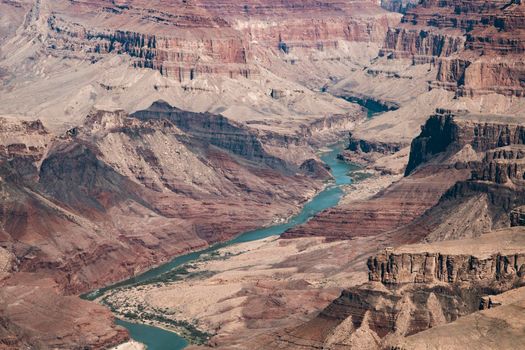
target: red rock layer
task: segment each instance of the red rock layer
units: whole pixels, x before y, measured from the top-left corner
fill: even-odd
[[[472,256],[453,255],[445,256],[413,253],[401,255],[386,254],[374,257],[369,261],[370,275],[373,282],[346,290],[316,317],[307,323],[296,328],[281,333],[274,346],[286,349],[300,348],[315,349],[327,347],[338,349],[368,348],[373,349],[391,348],[388,345],[392,338],[397,339],[415,334],[428,329],[454,321],[461,317],[478,311],[485,295],[507,291],[524,282],[523,273],[525,267],[523,255],[506,257],[497,255],[482,260]],[[515,270],[515,263],[521,264],[521,271]],[[438,285],[434,281],[445,281]]]
[[[349,1],[326,0],[322,2],[314,1],[254,1],[242,3],[231,1],[218,3],[214,1],[187,1],[174,3],[166,1],[130,1],[123,3],[102,0],[98,1],[54,2],[50,4],[51,12],[48,22],[50,35],[47,39],[48,50],[53,55],[85,58],[86,51],[94,62],[109,53],[130,55],[135,66],[157,69],[163,74],[181,80],[191,80],[202,74],[216,74],[247,77],[258,72],[253,64],[253,48],[257,47],[274,53],[288,53],[296,47],[320,50],[338,47],[339,41],[382,42],[388,26],[396,24],[400,16],[385,11],[372,1]]]
[[[289,238],[308,236],[322,236],[334,239],[346,239],[354,237],[374,235],[395,229],[407,224],[422,214],[428,209],[437,203],[442,195],[459,180],[468,179],[470,172],[466,170],[460,170],[430,166],[419,171],[412,176],[405,178],[391,186],[371,199],[340,205],[323,212],[305,224],[292,229],[286,232],[282,237]]]
[[[68,297],[58,294],[58,287],[52,279],[42,279],[36,274],[21,274],[7,282],[0,291],[3,304],[0,310],[7,323],[5,327],[8,332],[0,340],[0,348],[5,349],[78,349],[85,348],[101,350],[121,343],[128,339],[128,333],[124,328],[114,325],[114,317],[110,311],[101,305],[81,300],[73,296]],[[2,330],[0,325],[0,337],[2,337]]]
[[[467,145],[477,152],[484,152],[507,146],[525,144],[525,127],[519,118],[508,118],[504,116],[494,116],[472,115],[464,111],[455,111],[439,109],[430,117],[422,128],[422,133],[412,141],[410,156],[406,171],[407,176],[420,165],[426,163],[440,154],[452,154],[460,150]],[[501,152],[489,155],[490,158],[511,158],[519,159],[519,149],[517,154]]]
[[[509,283],[517,282],[525,273],[525,254],[517,254],[507,255],[495,254],[485,258],[479,258],[468,255],[450,255],[435,253],[414,253],[396,254],[387,252],[370,258],[367,263],[369,270],[369,280],[385,284],[426,283],[446,282],[451,283],[460,282],[475,283],[500,283],[505,280]]]
[[[84,125],[58,137],[51,136],[39,122],[4,122],[0,127],[0,139],[4,145],[0,152],[0,277],[0,293],[5,293],[10,303],[3,315],[17,327],[30,333],[22,343],[29,338],[50,347],[69,348],[81,343],[92,349],[104,348],[126,337],[125,333],[113,327],[110,313],[74,297],[60,296],[84,292],[130,276],[177,255],[270,223],[273,219],[291,215],[300,203],[322,187],[322,181],[315,176],[325,178],[326,173],[315,167],[288,163],[267,153],[254,132],[219,115],[186,112],[159,102],[147,110],[128,115],[122,111],[111,112],[95,111],[87,117]],[[28,316],[32,308],[51,309],[53,313],[42,315],[41,322]],[[6,338],[12,334],[10,325],[6,325]],[[34,279],[34,284],[27,285],[29,279]],[[32,294],[21,293],[30,290]]]
[[[505,0],[488,2],[482,1],[464,1],[460,0],[438,1],[429,0],[406,12],[399,27],[389,29],[382,54],[392,57],[411,57],[415,63],[425,63],[432,62],[438,66],[438,74],[431,86],[457,91],[458,95],[474,95],[494,92],[507,95],[524,96],[523,78],[525,71],[525,63],[522,55],[525,51],[525,6],[519,2]]]
[[[338,217],[333,210],[325,212],[302,227],[303,231],[292,231],[292,234],[316,234],[329,237],[352,237],[353,233],[374,235],[372,245],[386,248],[380,253],[372,256],[367,260],[369,283],[345,291],[315,318],[298,327],[280,332],[268,347],[316,349],[321,348],[345,349],[366,348],[377,349],[390,348],[390,342],[455,320],[490,305],[490,299],[486,295],[501,293],[525,285],[525,256],[520,245],[497,235],[485,242],[481,234],[502,227],[521,224],[525,199],[524,160],[525,154],[523,122],[517,117],[474,115],[466,113],[440,110],[424,124],[421,134],[412,142],[409,163],[405,178],[368,201],[376,205],[367,222],[355,207],[362,208],[365,203],[351,203],[338,207]],[[400,215],[392,216],[391,220],[397,220],[398,228],[393,230],[382,226],[384,213],[392,213],[393,200],[409,217],[412,213],[409,204],[421,204],[426,199],[436,200],[433,206],[409,223],[400,223]],[[425,241],[435,242],[466,237],[475,238],[440,249],[440,243],[418,245],[413,251],[404,247],[402,252],[395,252],[395,245]],[[428,180],[411,189],[410,196],[395,196],[391,193],[419,180]],[[450,188],[441,187],[441,195],[432,198],[430,190],[447,179],[451,179]],[[502,233],[510,237],[520,236],[519,227]],[[331,226],[329,218],[335,218],[345,224]],[[469,252],[462,253],[462,243]],[[496,241],[502,244],[491,249]]]

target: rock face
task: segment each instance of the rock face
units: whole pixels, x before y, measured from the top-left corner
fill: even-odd
[[[314,159],[308,159],[301,164],[300,169],[306,173],[316,178],[331,179],[332,177],[331,173],[330,172],[330,168],[322,163]]]
[[[510,211],[514,208],[525,204],[522,199],[524,190],[523,145],[525,141],[525,128],[518,117],[477,115],[462,111],[437,110],[424,125],[420,135],[413,140],[408,164],[405,170],[405,178],[368,200],[349,203],[327,210],[305,224],[294,228],[285,233],[283,237],[296,237],[312,235],[339,238],[373,235],[397,229],[405,230],[391,235],[391,239],[411,236],[415,240],[428,237],[431,231],[465,207],[465,202],[469,200],[472,212],[484,212],[477,218],[472,218],[479,227],[469,232],[477,234],[486,229],[508,226]],[[367,152],[386,153],[395,151],[401,146],[351,140],[349,149],[355,152]],[[442,226],[443,231],[439,235],[459,229],[463,222],[457,217],[453,227]],[[466,209],[461,212],[465,215],[470,215]],[[415,223],[402,228],[416,219]]]
[[[311,338],[304,342],[307,348],[314,348],[325,347],[329,349],[345,349],[360,348],[375,349],[388,348],[389,339],[400,338],[421,332],[431,327],[457,320],[459,317],[469,314],[478,310],[482,291],[450,286],[427,286],[416,289],[407,286],[403,292],[378,288],[373,284],[368,284],[356,289],[343,291],[340,297],[324,310],[313,320],[282,338],[286,339],[301,338],[309,333]]]
[[[499,228],[520,225],[525,195],[522,161],[524,156],[523,123],[518,117],[473,114],[463,111],[438,110],[422,128],[421,134],[413,140],[405,177],[363,204],[358,202],[349,203],[323,213],[302,227],[286,232],[292,237],[314,233],[323,236],[353,237],[366,234],[358,223],[370,230],[368,234],[385,245],[397,246],[401,243],[434,242],[408,245],[400,248],[388,248],[367,260],[369,283],[345,290],[336,300],[316,317],[303,325],[280,333],[275,346],[312,348],[343,349],[361,348],[372,349],[399,349],[396,344],[410,344],[410,338],[431,328],[440,328],[451,322],[458,323],[461,318],[488,307],[498,307],[498,295],[525,284],[525,260],[522,231],[519,227],[488,233]],[[380,227],[384,214],[392,212],[387,200],[400,195],[420,179],[426,183],[405,193],[417,193],[417,197],[401,200],[399,196],[394,202],[410,216],[396,225]],[[439,198],[425,210],[413,215],[408,205],[423,204],[423,198],[432,198],[430,188],[441,189]],[[366,222],[356,209],[366,207],[371,220]],[[448,190],[443,182],[439,187],[435,178],[451,180]],[[469,329],[470,337],[479,337],[477,331]],[[333,218],[343,224],[335,225],[329,222]],[[387,221],[391,224],[398,216],[391,216]],[[429,343],[440,342],[431,337]],[[423,335],[414,338],[421,342]],[[372,202],[377,206],[371,211]]]
[[[492,151],[488,151],[485,156],[480,165],[472,172],[472,180],[490,181],[499,184],[506,184],[510,182],[517,184],[523,184],[525,171],[523,164],[523,159],[525,155],[524,151],[524,147],[500,147]]]
[[[476,313],[463,317],[452,323],[439,327],[433,328],[406,338],[391,345],[391,349],[417,349],[431,345],[435,348],[481,348],[490,342],[497,340],[497,344],[493,347],[500,349],[512,349],[519,348],[524,340],[524,326],[519,316],[524,312],[525,303],[522,299],[521,301]]]
[[[83,1],[75,3],[60,1],[49,4],[51,13],[47,20],[50,36],[47,40],[50,52],[55,55],[89,55],[94,62],[107,54],[125,54],[131,57],[134,66],[159,70],[163,75],[185,81],[206,74],[218,74],[233,77],[248,77],[258,74],[258,69],[252,64],[256,52],[261,49],[289,55],[296,47],[320,50],[339,47],[338,41],[381,42],[389,25],[396,23],[399,17],[381,10],[374,1],[354,1],[344,2],[331,0],[322,2],[289,0],[280,2],[270,1],[251,1],[241,4],[235,1],[217,3],[209,0],[173,3],[154,3],[137,0],[127,2],[123,5],[103,0],[93,2]]]
[[[524,88],[521,79],[524,73],[524,63],[522,58],[524,38],[525,9],[521,2],[507,1],[493,1],[489,4],[481,1],[436,1],[428,0],[407,11],[400,26],[389,29],[382,54],[394,58],[411,58],[414,63],[430,63],[437,66],[437,77],[431,86],[443,88],[454,91],[461,96],[469,96],[496,92],[507,95],[524,96]]]
[[[398,152],[403,147],[399,144],[386,143],[378,142],[372,142],[364,140],[358,140],[350,137],[350,141],[348,146],[348,150],[355,152],[370,153],[391,154]]]
[[[496,254],[486,258],[480,258],[468,255],[445,255],[433,253],[411,254],[400,254],[386,253],[370,258],[367,263],[369,270],[369,280],[380,282],[384,284],[409,283],[465,282],[475,284],[481,282],[485,283],[506,282],[511,284],[525,277],[525,254],[513,254],[508,256]]]
[[[467,179],[458,181],[445,192],[436,205],[408,225],[391,233],[392,237],[401,236],[419,236],[430,242],[469,237],[476,237],[491,230],[517,224],[519,220],[519,208],[524,205],[523,198],[524,187],[522,159],[523,155],[523,124],[517,117],[476,115],[463,112],[438,111],[423,127],[420,135],[413,141],[406,173],[407,178],[432,164],[439,164],[450,169],[462,169],[471,173]]]
[[[99,305],[85,301],[73,296],[62,296],[57,293],[57,286],[52,280],[42,279],[38,275],[32,274],[19,276],[2,287],[1,294],[4,304],[1,311],[6,318],[0,327],[1,344],[3,349],[21,349],[25,348],[38,349],[79,349],[83,348],[98,349],[106,349],[110,346],[117,345],[128,339],[127,331],[121,327],[113,325],[114,317],[109,310]]]
[[[523,157],[521,149],[504,149],[503,147],[514,145],[523,145],[525,141],[525,129],[518,118],[510,118],[494,116],[479,116],[463,111],[437,110],[436,114],[430,117],[422,129],[421,133],[412,143],[410,157],[405,174],[409,174],[421,164],[428,162],[438,154],[449,155],[457,152],[467,146],[475,152],[484,152],[495,149],[499,149],[485,154],[483,165],[492,169],[492,175],[496,176],[495,164],[500,160],[504,162],[512,159],[518,162]],[[472,177],[482,179],[491,180],[486,170],[480,169]],[[516,173],[513,177],[519,177]]]
[[[290,163],[270,154],[256,132],[219,115],[186,112],[159,101],[147,109],[130,115],[122,111],[93,111],[82,126],[71,129],[61,136],[53,136],[38,122],[5,121],[0,130],[2,145],[0,160],[0,275],[3,279],[0,285],[0,292],[5,292],[9,302],[4,315],[11,324],[6,325],[6,339],[19,333],[30,332],[12,344],[42,344],[52,347],[71,348],[71,344],[83,344],[92,349],[105,348],[128,337],[123,330],[112,325],[113,319],[108,311],[66,295],[80,293],[122,279],[191,249],[201,248],[293,214],[299,203],[306,200],[322,187],[327,174],[319,169],[314,154],[301,149],[301,155],[295,157],[298,164]],[[34,318],[28,317],[27,309],[49,304],[56,308],[56,312],[45,316],[50,322],[34,324]],[[19,292],[25,288],[33,290],[38,298]],[[36,287],[26,286],[28,279],[34,279]],[[62,317],[61,311],[69,314],[73,320]],[[53,321],[52,317],[62,318],[60,322]]]
[[[406,13],[406,11],[411,9],[416,6],[419,2],[419,0],[381,0],[381,7],[382,7],[390,11],[393,11],[402,13]]]
[[[477,239],[462,240],[443,243],[409,245],[394,249],[390,248],[368,259],[369,283],[346,290],[314,319],[298,327],[282,333],[276,344],[288,349],[298,345],[303,348],[350,349],[356,348],[377,349],[398,349],[394,345],[430,328],[440,327],[487,307],[498,308],[498,304],[512,303],[524,297],[522,288],[517,288],[525,283],[525,274],[524,236],[522,231],[514,229],[487,234],[486,241]],[[477,339],[477,330],[468,335]],[[430,345],[434,341],[429,338]]]
[[[521,207],[514,208],[511,212],[510,217],[511,226],[525,226],[525,207],[521,206]]]
[[[478,228],[470,228],[470,234],[478,235],[493,228],[517,225],[519,221],[519,208],[524,204],[522,198],[525,184],[523,176],[525,172],[523,168],[524,144],[524,128],[520,119],[501,116],[482,116],[459,112],[442,111],[431,117],[423,129],[421,135],[414,139],[406,174],[410,174],[422,164],[434,163],[449,164],[449,167],[467,169],[471,170],[471,177],[466,181],[460,181],[444,194],[437,206],[428,212],[410,228],[417,230],[432,230],[431,227],[442,226],[438,235],[431,235],[426,239],[445,239],[447,230],[438,221],[449,221],[448,233],[460,228],[461,224],[458,220],[455,224],[446,217],[452,218],[454,211],[467,213],[460,208],[468,208],[477,213],[477,217],[472,217],[472,224]]]
[[[321,236],[333,239],[346,239],[361,236],[373,236],[399,228],[409,223],[420,216],[427,210],[436,204],[445,192],[458,181],[468,179],[471,172],[467,169],[452,169],[448,167],[434,166],[422,167],[416,174],[395,183],[371,198],[343,204],[325,211],[313,218],[305,224],[295,227],[284,233],[281,237],[294,238],[306,236]],[[410,239],[416,241],[424,236],[413,235]],[[391,242],[395,242],[399,238],[393,237]]]
[[[177,128],[191,136],[196,141],[203,144],[209,144],[225,150],[239,156],[255,162],[263,163],[271,167],[286,170],[286,165],[284,161],[272,156],[265,151],[263,146],[256,134],[247,130],[241,125],[228,121],[228,119],[220,115],[215,115],[208,113],[192,113],[175,108],[164,102],[156,102],[146,110],[137,112],[131,115],[140,120],[147,121],[166,120],[173,123]]]

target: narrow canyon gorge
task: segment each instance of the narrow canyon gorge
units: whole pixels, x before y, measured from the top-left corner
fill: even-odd
[[[0,0],[0,349],[142,350],[217,349],[391,350],[430,349],[521,349],[525,341],[525,4],[522,0],[246,0]]]

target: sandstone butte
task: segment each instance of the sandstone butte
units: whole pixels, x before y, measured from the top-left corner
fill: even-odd
[[[114,319],[147,311],[163,320],[195,322],[196,329],[210,335],[204,344],[189,348],[324,349],[518,349],[524,341],[525,226],[525,4],[520,0],[475,1],[459,0],[336,0],[182,1],[105,0],[0,0],[0,349],[142,349]],[[80,299],[79,295],[132,276],[189,251],[201,249],[256,228],[286,221],[333,178],[319,157],[319,150],[338,141],[348,144],[338,157],[361,165],[339,204],[276,237],[229,247],[188,267],[190,275],[159,286],[155,283],[119,290],[99,303]]]

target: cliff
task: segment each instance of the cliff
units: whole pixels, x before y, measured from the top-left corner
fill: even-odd
[[[497,93],[513,96],[524,96],[524,87],[520,79],[524,71],[524,63],[521,55],[524,49],[524,34],[525,12],[522,2],[506,1],[495,1],[488,3],[480,1],[439,1],[425,0],[413,8],[407,10],[399,26],[389,29],[381,55],[393,58],[411,58],[414,64],[429,63],[438,67],[435,81],[429,85],[433,88],[442,88],[454,91],[460,96],[469,96],[492,93]]]
[[[82,126],[72,128],[62,135],[53,135],[38,122],[5,121],[0,128],[0,138],[3,146],[0,158],[0,238],[3,242],[0,251],[0,293],[8,293],[9,308],[2,314],[24,332],[31,329],[29,336],[20,338],[20,342],[41,343],[47,346],[69,348],[74,344],[82,344],[93,349],[104,348],[126,338],[126,332],[113,325],[113,319],[108,311],[68,295],[84,292],[130,276],[179,254],[230,238],[237,234],[281,220],[295,212],[298,205],[322,188],[326,173],[317,164],[317,157],[305,149],[295,158],[298,164],[285,161],[269,153],[257,132],[217,114],[184,112],[163,102],[159,102],[132,115],[119,111],[92,110]],[[50,321],[36,324],[26,311],[46,304],[55,312],[39,317]],[[34,281],[35,298],[24,292],[34,287],[29,281]],[[82,313],[91,317],[92,321],[83,318]],[[304,165],[301,157],[311,160]],[[281,139],[283,149],[287,146]]]
[[[517,288],[525,283],[524,233],[518,228],[502,230],[485,235],[483,239],[472,239],[424,244],[416,244],[387,249],[367,260],[369,282],[357,287],[345,289],[338,298],[311,320],[300,326],[282,333],[276,345],[291,349],[295,345],[310,349],[318,348],[339,349],[363,348],[370,349],[398,348],[394,345],[410,340],[412,336],[422,334],[429,329],[439,329],[470,315],[476,315],[480,309],[486,308],[487,299],[494,300],[490,307],[498,309],[501,304],[506,305],[523,299],[523,288]],[[477,338],[479,330],[468,329],[463,336]],[[427,345],[437,341],[429,336]],[[454,331],[452,336],[462,338]]]
[[[166,120],[172,123],[179,129],[187,134],[200,143],[213,145],[239,156],[258,163],[263,163],[273,168],[278,168],[282,170],[289,170],[286,163],[280,159],[272,156],[265,151],[263,145],[256,134],[247,129],[240,124],[235,123],[220,115],[214,115],[210,113],[192,113],[175,108],[164,102],[156,102],[146,110],[133,113],[131,116],[143,121],[147,121]]]
[[[122,5],[110,1],[74,2],[61,1],[50,4],[53,13],[47,20],[49,35],[46,46],[49,53],[56,56],[86,57],[95,62],[110,54],[128,55],[135,67],[156,69],[166,76],[183,81],[193,80],[202,75],[217,75],[248,78],[259,73],[255,57],[263,50],[272,55],[289,54],[296,48],[322,51],[326,49],[338,49],[339,41],[356,42],[382,42],[388,26],[397,22],[399,16],[383,11],[374,1],[324,1],[321,5],[315,1],[249,1],[243,4],[233,1],[223,2],[219,5],[213,0],[194,2],[184,2],[180,4],[160,4],[132,1]]]
[[[525,254],[517,254],[507,255],[494,254],[486,258],[481,258],[470,255],[449,255],[437,253],[399,254],[385,253],[369,259],[367,263],[369,271],[369,280],[380,282],[384,284],[417,283],[433,283],[444,282],[453,283],[458,282],[477,283],[481,282],[489,284],[497,282],[501,283],[505,282],[512,283],[519,281],[521,277],[525,277]]]
[[[412,141],[410,157],[405,174],[409,174],[420,165],[426,163],[440,155],[440,161],[457,153],[468,145],[471,150],[477,153],[484,152],[502,147],[514,145],[523,145],[525,141],[525,129],[519,118],[500,116],[478,115],[462,111],[454,111],[439,109],[430,117],[422,128],[421,134]],[[490,167],[490,163],[495,161],[495,158],[504,157],[515,157],[519,159],[521,152],[516,149],[517,155],[513,156],[514,152],[503,149],[488,153],[484,157],[484,164]],[[461,160],[465,162],[478,160],[470,153],[470,159],[466,158]]]
[[[463,223],[457,213],[470,217],[467,207],[479,215],[471,218],[476,229],[468,230],[470,234],[478,234],[491,228],[503,227],[509,224],[510,211],[515,207],[525,204],[521,199],[524,188],[522,150],[525,139],[525,129],[519,117],[472,114],[466,111],[455,111],[440,109],[427,120],[418,136],[412,141],[408,164],[405,170],[405,178],[369,199],[341,205],[323,212],[305,224],[287,231],[282,237],[298,237],[315,235],[339,239],[361,236],[375,235],[394,230],[390,237],[394,242],[401,239],[442,239],[453,232],[458,235],[468,234],[462,227]],[[375,143],[350,139],[349,150],[355,153],[367,152],[388,153],[399,150],[399,145]]]
[[[470,174],[467,178],[458,181],[445,191],[435,205],[409,224],[390,233],[391,237],[420,237],[430,242],[469,237],[477,237],[494,229],[516,225],[519,220],[519,208],[524,205],[523,198],[524,188],[522,159],[523,149],[523,126],[519,118],[504,116],[495,116],[477,115],[461,112],[441,111],[429,119],[423,127],[420,135],[413,140],[405,177],[409,177],[432,165],[439,165],[454,172],[460,169]]]

